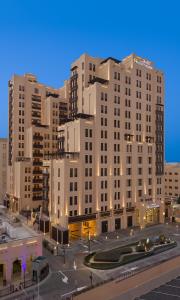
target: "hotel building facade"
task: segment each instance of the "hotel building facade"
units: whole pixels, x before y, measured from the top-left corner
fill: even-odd
[[[64,101],[68,106],[67,118],[61,123],[57,119],[55,146],[46,148],[43,143],[41,150],[37,152],[42,154],[42,159],[34,159],[33,137],[40,135],[45,141],[45,135],[52,135],[52,124],[47,122],[47,114],[45,110],[47,99],[51,107],[48,111],[52,115],[52,99],[47,98],[45,91],[42,96],[41,103],[41,121],[32,125],[33,101],[29,101],[27,112],[29,116],[23,149],[17,149],[18,144],[11,143],[11,135],[9,139],[9,163],[16,160],[16,168],[28,168],[31,185],[28,200],[13,191],[20,187],[20,182],[14,186],[9,194],[18,198],[17,202],[27,203],[17,206],[18,210],[27,207],[34,207],[38,204],[48,211],[50,223],[69,230],[70,238],[97,234],[134,226],[144,226],[164,221],[164,183],[163,179],[164,171],[164,84],[163,73],[155,68],[152,62],[132,54],[121,61],[110,57],[106,59],[94,58],[84,54],[72,64],[70,78],[59,92]],[[35,193],[33,182],[36,178],[32,175],[36,168],[35,163],[41,160],[41,166],[36,169],[42,169],[42,185],[38,185],[39,193]],[[28,85],[32,85],[25,76],[18,79],[25,80]],[[35,200],[35,194],[42,196],[39,202]],[[31,92],[30,98],[38,95]],[[13,84],[11,80],[10,91]],[[23,150],[23,163],[21,156]],[[25,85],[26,92],[29,89]],[[46,91],[44,85],[42,90]],[[37,179],[41,178],[40,174]]]

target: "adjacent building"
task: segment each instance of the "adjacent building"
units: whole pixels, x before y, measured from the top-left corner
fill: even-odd
[[[166,163],[165,166],[165,177],[164,175],[165,185],[164,189],[165,191],[165,197],[171,199],[176,199],[180,197],[180,163]]]
[[[21,212],[40,207],[47,212],[47,203],[43,199],[43,175],[42,171],[43,159],[45,154],[57,152],[57,127],[64,122],[67,117],[68,109],[68,104],[66,100],[66,94],[68,90],[67,84],[61,89],[54,89],[46,86],[38,82],[35,76],[31,74],[26,74],[23,76],[14,75],[9,82],[9,128],[8,151],[8,172],[7,201],[6,205],[13,211]]]
[[[163,73],[156,68],[152,62],[132,54],[121,61],[115,58],[109,57],[105,59],[97,58],[84,54],[71,65],[71,76],[65,83],[64,87],[56,90],[47,87],[38,83],[36,77],[30,74],[23,76],[14,76],[9,83],[9,112],[8,189],[9,205],[13,211],[22,211],[41,206],[43,211],[48,214],[50,224],[59,228],[68,229],[71,237],[78,237],[106,232],[134,226],[144,226],[164,221],[164,83]]]
[[[166,213],[166,217],[174,218],[176,220],[178,219],[180,222],[180,163],[166,163],[165,166],[165,173],[164,180],[165,188],[164,186],[165,194],[165,203],[166,207],[165,211]]]
[[[6,194],[7,184],[7,146],[8,140],[5,138],[0,138],[0,202],[3,202],[3,200]]]
[[[42,255],[42,235],[38,234],[27,226],[21,223],[19,219],[13,216],[9,217],[5,211],[1,209],[0,228],[0,284],[4,283],[5,285],[14,281],[21,280],[24,282],[24,280],[32,278],[32,263],[35,258]]]

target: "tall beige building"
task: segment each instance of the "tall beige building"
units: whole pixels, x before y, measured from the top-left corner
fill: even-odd
[[[68,93],[68,85],[67,81],[62,89],[55,89],[46,86],[38,82],[35,76],[31,74],[26,74],[23,76],[14,75],[9,82],[9,133],[8,156],[8,180],[7,193],[8,199],[7,204],[11,210],[21,212],[42,206],[47,213],[48,205],[43,196],[43,170],[42,168],[44,155],[51,153],[57,152],[58,141],[57,140],[57,127],[66,120],[68,111],[68,104],[66,100]]]
[[[44,161],[44,173],[46,173],[46,180],[44,184],[51,224],[57,224],[64,228],[68,228],[71,237],[87,236],[88,231],[91,235],[134,226],[144,226],[164,221],[164,181],[163,177],[164,171],[164,84],[163,73],[155,68],[152,62],[132,54],[121,61],[111,57],[106,59],[94,58],[84,54],[71,65],[71,76],[69,80],[69,99],[70,109],[69,113],[70,119],[58,128],[58,136],[59,146],[57,154],[48,155]]]
[[[166,198],[170,198],[177,199],[179,196],[180,198],[180,163],[166,163],[165,166],[165,174],[164,178],[165,182],[165,196]]]
[[[0,138],[0,201],[2,204],[6,193],[7,183],[7,142],[8,142],[6,138]]]

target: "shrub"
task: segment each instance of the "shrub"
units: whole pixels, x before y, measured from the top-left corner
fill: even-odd
[[[106,251],[99,252],[95,254],[94,259],[94,261],[101,262],[118,262],[121,256],[121,255],[126,254],[132,253],[132,248],[130,247],[120,247]]]

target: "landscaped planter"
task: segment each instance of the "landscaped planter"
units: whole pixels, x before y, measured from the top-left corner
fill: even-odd
[[[147,250],[149,251],[145,251],[141,250],[144,248],[140,247],[139,246],[139,251],[137,251],[138,247],[138,242],[122,247],[116,247],[116,248],[104,251],[92,253],[85,257],[84,262],[85,265],[92,268],[104,270],[115,268],[146,257],[160,253],[168,250],[176,246],[177,245],[175,241],[171,241],[167,239],[166,238],[166,242],[163,244],[152,244],[152,241],[151,243],[151,247]],[[149,242],[148,238],[147,241],[146,246]],[[141,241],[139,243],[141,246]]]

